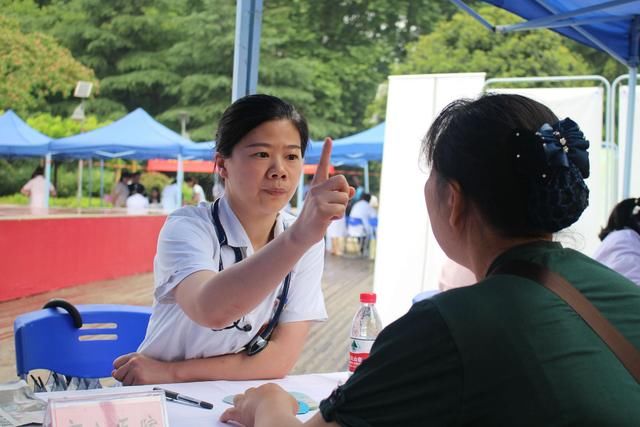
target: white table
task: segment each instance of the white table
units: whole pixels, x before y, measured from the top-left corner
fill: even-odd
[[[191,405],[167,400],[167,408],[170,427],[184,427],[215,426],[227,427],[230,425],[219,422],[219,417],[230,406],[222,401],[225,396],[241,393],[248,388],[271,382],[278,384],[288,391],[295,391],[302,392],[318,402],[329,396],[332,390],[341,383],[345,382],[349,375],[345,372],[340,373],[312,374],[289,376],[281,380],[257,381],[216,381],[140,386],[107,388],[98,390],[40,393],[36,396],[44,399],[93,394],[104,394],[119,393],[125,391],[137,391],[150,390],[156,386],[187,395],[214,404],[213,410],[207,410]],[[308,420],[318,411],[312,411],[298,417],[303,421]]]

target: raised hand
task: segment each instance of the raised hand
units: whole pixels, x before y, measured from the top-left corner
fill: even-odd
[[[344,175],[337,175],[329,178],[330,161],[332,146],[332,138],[325,138],[321,156],[317,169],[306,196],[303,208],[298,218],[292,227],[292,232],[296,241],[310,245],[315,243],[322,239],[331,221],[343,217],[350,198],[354,196],[355,190],[348,183]]]

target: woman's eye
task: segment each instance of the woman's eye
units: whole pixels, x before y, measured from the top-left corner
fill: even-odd
[[[287,159],[290,160],[298,160],[299,158],[300,157],[296,154],[289,154],[288,156],[287,154]]]
[[[267,158],[269,157],[268,153],[264,152],[259,152],[254,154],[254,157],[263,158]]]

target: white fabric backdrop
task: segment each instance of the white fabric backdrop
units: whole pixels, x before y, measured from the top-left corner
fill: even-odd
[[[619,124],[617,132],[619,146],[618,167],[618,195],[616,203],[622,200],[624,166],[626,149],[626,134],[628,102],[628,86],[621,86],[619,90]],[[633,138],[630,189],[630,197],[640,197],[640,86],[637,86],[636,93],[635,117]]]
[[[419,154],[421,142],[434,118],[449,102],[462,97],[475,98],[481,93],[485,78],[484,72],[463,74],[448,74],[393,76],[389,78],[385,139],[381,180],[377,253],[374,277],[374,289],[378,296],[378,310],[385,325],[399,317],[409,309],[413,296],[424,290],[437,288],[437,282],[444,256],[430,230],[424,198],[423,186],[428,175]]]

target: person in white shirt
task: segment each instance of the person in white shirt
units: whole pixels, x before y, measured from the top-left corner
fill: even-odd
[[[30,199],[30,207],[32,211],[42,210],[46,209],[45,199],[47,182],[44,176],[44,169],[39,165],[34,171],[31,178],[21,189],[21,193],[29,197]],[[53,185],[49,182],[49,191],[50,195],[54,196],[56,195],[56,191]]]
[[[205,193],[202,187],[198,183],[198,179],[192,176],[187,179],[188,186],[192,188],[192,199],[193,204],[197,205],[201,202],[206,202],[206,198]]]
[[[144,196],[144,187],[139,184],[133,184],[132,189],[134,193],[127,198],[126,203],[127,210],[127,214],[135,215],[146,214],[148,211],[149,206],[149,202],[148,198]]]
[[[169,216],[159,235],[157,252],[154,262],[155,286],[153,311],[146,335],[137,352],[118,357],[114,362],[113,377],[126,385],[214,380],[260,379],[282,377],[290,371],[299,357],[312,322],[327,318],[321,287],[324,254],[322,238],[330,221],[344,215],[348,201],[354,192],[342,175],[328,178],[332,140],[326,139],[314,184],[297,219],[282,211],[294,193],[301,173],[308,134],[307,122],[291,105],[275,97],[264,95],[250,95],[234,102],[224,113],[218,125],[215,163],[225,181],[225,195],[212,203],[183,207]]]
[[[161,196],[162,204],[163,209],[165,213],[170,213],[172,212],[181,206],[181,202],[178,195],[178,186],[175,178],[171,183],[163,188]]]
[[[377,218],[377,211],[370,205],[371,195],[368,193],[363,193],[359,201],[354,204],[349,214],[350,218],[360,219],[362,223],[356,225],[348,224],[348,232],[349,236],[358,237],[366,236],[371,237],[373,229],[370,223],[370,219]]]
[[[593,258],[624,276],[636,284],[640,286],[640,198],[628,198],[617,204],[610,215],[607,226],[598,234],[602,242],[595,252]]]

